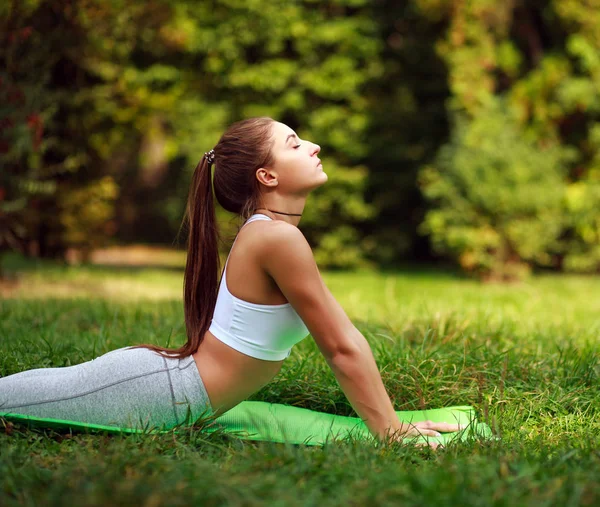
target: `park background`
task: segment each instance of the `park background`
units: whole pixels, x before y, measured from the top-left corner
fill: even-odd
[[[366,442],[332,443],[321,449],[250,442],[203,432],[201,423],[176,434],[113,436],[28,428],[0,420],[0,504],[5,505],[264,505],[585,505],[600,503],[600,280],[600,0],[339,0],[335,1],[181,0],[8,0],[0,8],[0,377],[33,368],[71,366],[131,344],[179,345],[185,341],[182,295],[186,229],[180,230],[193,168],[231,122],[248,116],[269,115],[292,126],[300,136],[318,143],[329,182],[310,196],[300,227],[310,242],[327,285],[369,343],[394,406],[400,411],[472,404],[497,438],[450,446],[437,452],[405,445],[375,448]],[[278,376],[251,398],[344,415],[355,415],[313,339],[297,344]],[[224,256],[240,222],[220,209]]]
[[[93,249],[113,244],[149,243],[185,247],[178,235],[192,172],[203,153],[213,147],[229,123],[249,116],[268,115],[291,126],[303,137],[319,144],[330,181],[309,200],[301,225],[322,268],[390,267],[406,261],[449,262],[485,280],[521,280],[533,269],[597,273],[600,266],[600,8],[598,1],[392,0],[283,1],[233,0],[221,1],[27,0],[3,2],[0,59],[0,247],[35,256],[88,261]],[[221,210],[225,249],[236,224]]]

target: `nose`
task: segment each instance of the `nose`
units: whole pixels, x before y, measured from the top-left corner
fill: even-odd
[[[321,147],[317,144],[316,143],[312,143],[313,145],[313,150],[312,155],[316,155],[317,154],[321,151]]]

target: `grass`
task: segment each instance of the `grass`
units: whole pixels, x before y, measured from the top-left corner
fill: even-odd
[[[206,435],[194,427],[181,434],[114,436],[50,431],[0,423],[0,505],[60,505],[72,503],[91,505],[181,505],[195,503],[206,505],[397,505],[597,505],[600,500],[600,363],[599,358],[600,280],[596,278],[543,275],[517,286],[482,285],[449,271],[410,268],[390,273],[325,273],[326,282],[371,345],[396,409],[405,410],[468,404],[476,406],[480,419],[489,423],[500,440],[454,445],[438,451],[399,445],[379,449],[363,443],[337,443],[321,448],[245,442],[222,435]],[[72,267],[8,257],[3,265],[9,273],[20,273],[20,284],[6,290],[0,304],[0,376],[35,367],[66,366],[84,361],[115,348],[141,342],[181,344],[185,334],[181,301],[182,267],[175,262],[166,267],[130,267],[102,265]],[[251,399],[292,404],[318,410],[349,415],[353,412],[314,343],[309,338],[295,348],[278,376]]]

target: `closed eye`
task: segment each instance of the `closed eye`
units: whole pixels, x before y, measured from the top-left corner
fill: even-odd
[[[292,148],[296,149],[300,147],[302,145],[299,144],[295,146]]]

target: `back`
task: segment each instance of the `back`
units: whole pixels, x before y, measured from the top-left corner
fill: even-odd
[[[308,330],[289,302],[278,304],[266,304],[251,302],[233,295],[229,289],[227,278],[228,258],[222,276],[212,322],[209,330],[212,335],[230,347],[242,353],[255,358],[270,361],[277,361],[285,359],[290,355],[292,347],[308,335]],[[255,214],[242,226],[258,220],[272,220],[265,215]],[[238,269],[243,267],[239,261],[244,259],[235,259],[240,265]],[[237,238],[231,250],[233,252]]]
[[[283,360],[266,360],[254,357],[238,350],[235,343],[231,345],[225,342],[218,328],[211,325],[204,338],[197,352],[193,355],[209,398],[214,413],[222,413],[250,396],[270,381],[280,371]],[[253,315],[264,315],[259,311],[271,306],[292,307],[287,302],[277,305],[264,305],[260,303],[251,303],[238,297],[238,288],[243,288],[251,297],[253,288],[262,284],[261,297],[279,297],[285,300],[281,292],[270,277],[260,272],[260,258],[252,256],[258,255],[255,241],[261,238],[256,235],[243,242],[234,242],[235,248],[231,248],[230,257],[234,257],[235,265],[231,264],[229,256],[223,274],[215,314],[227,316],[234,312],[221,311],[227,308],[227,301],[238,301],[239,305],[253,306],[256,311]],[[244,256],[253,259],[244,265]],[[236,295],[230,294],[231,298],[226,295],[230,288]],[[308,333],[302,322],[304,337]],[[252,226],[244,232],[253,233]],[[248,263],[253,265],[252,270],[247,267]],[[235,276],[231,277],[231,271],[235,271]],[[270,322],[267,317],[263,322]],[[271,316],[270,323],[275,322]],[[222,337],[217,338],[213,332]],[[248,225],[248,220],[242,228]]]

